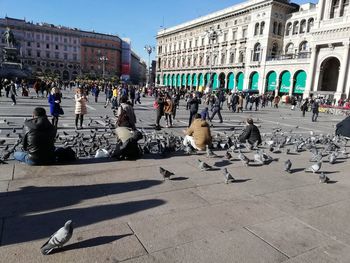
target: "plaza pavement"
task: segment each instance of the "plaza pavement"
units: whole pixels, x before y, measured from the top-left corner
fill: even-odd
[[[282,262],[287,263],[307,263],[350,262],[350,191],[349,164],[347,160],[341,160],[335,165],[323,164],[322,169],[331,180],[331,184],[320,184],[317,175],[303,173],[303,169],[309,166],[310,153],[304,152],[295,155],[271,154],[279,161],[260,167],[245,167],[237,160],[226,162],[219,158],[208,159],[202,154],[190,156],[173,155],[162,159],[149,155],[137,161],[89,162],[58,166],[44,166],[30,167],[11,160],[7,165],[0,165],[0,262],[213,262],[266,263]],[[239,130],[243,126],[240,122],[252,115],[263,133],[270,133],[273,127],[279,127],[287,131],[294,129],[296,133],[307,134],[311,131],[317,133],[333,133],[335,125],[342,117],[320,115],[319,122],[312,124],[310,113],[303,119],[299,110],[292,111],[287,107],[282,107],[278,110],[269,107],[260,111],[233,114],[224,109],[224,124],[214,121],[213,134],[226,132],[231,133],[232,126]],[[19,127],[25,117],[29,117],[34,106],[43,105],[48,109],[45,99],[18,98],[18,105],[12,107],[9,99],[0,97],[0,139],[13,127]],[[73,237],[62,250],[47,256],[40,255],[40,247],[52,233],[64,224],[68,219],[72,219],[75,227]],[[139,126],[151,132],[155,117],[151,98],[142,98],[143,104],[135,106]],[[60,132],[74,133],[72,93],[66,92],[63,103],[65,114],[59,121]],[[198,158],[218,167],[226,167],[238,181],[232,184],[225,185],[221,170],[202,172],[197,169]],[[172,130],[176,134],[181,134],[189,118],[182,103]],[[88,117],[97,118],[101,115],[111,114],[110,109],[103,109],[102,96],[100,103],[89,102]],[[163,181],[158,171],[159,165],[175,173],[173,180]],[[283,173],[283,163],[288,158],[292,160],[294,172],[290,174]],[[10,129],[2,122],[4,118],[12,122]],[[216,151],[222,157],[224,152]]]

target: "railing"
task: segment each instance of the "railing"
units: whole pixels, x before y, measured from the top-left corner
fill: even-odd
[[[311,57],[311,52],[301,52],[299,53],[287,54],[276,56],[269,56],[267,57],[267,61],[276,61],[283,60],[300,59],[306,59]]]

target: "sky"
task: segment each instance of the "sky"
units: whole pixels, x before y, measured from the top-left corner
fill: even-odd
[[[19,0],[0,0],[0,18],[5,16],[32,21],[35,23],[44,22],[51,24],[79,28],[83,30],[93,30],[101,33],[116,34],[123,38],[131,38],[132,49],[142,58],[148,62],[148,55],[144,49],[145,44],[156,46],[156,41],[155,37],[157,33],[163,27],[168,28],[231,6],[244,1],[238,0]],[[300,4],[308,2],[315,2],[315,0],[296,0],[295,3]],[[154,52],[150,57],[154,59]]]

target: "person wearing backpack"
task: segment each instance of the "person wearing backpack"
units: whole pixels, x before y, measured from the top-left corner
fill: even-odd
[[[124,96],[121,97],[120,102],[121,103],[119,109],[118,107],[117,116],[118,118],[117,123],[118,127],[127,127],[133,129],[131,130],[136,130],[136,125],[135,127],[136,122],[136,118],[133,107],[128,102],[128,97],[124,95]]]

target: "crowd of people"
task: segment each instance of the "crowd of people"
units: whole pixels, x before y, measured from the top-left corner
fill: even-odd
[[[75,130],[83,129],[84,117],[87,113],[87,103],[98,103],[101,93],[105,95],[104,102],[104,108],[110,106],[117,118],[116,127],[117,137],[124,138],[124,142],[132,137],[132,133],[136,131],[136,116],[134,110],[135,104],[141,104],[141,97],[148,95],[154,97],[153,107],[156,113],[155,130],[162,130],[161,120],[164,119],[166,128],[173,128],[176,111],[179,107],[181,98],[185,100],[186,108],[189,112],[188,127],[184,132],[184,145],[191,144],[195,149],[202,150],[211,143],[211,137],[210,128],[213,124],[213,119],[217,116],[219,123],[223,123],[221,112],[225,104],[228,110],[235,114],[245,111],[255,111],[268,106],[277,108],[281,101],[281,96],[275,96],[271,93],[259,95],[255,93],[241,92],[225,92],[222,88],[206,95],[200,92],[166,87],[157,88],[153,87],[148,88],[129,85],[98,81],[62,82],[45,81],[37,79],[32,86],[34,97],[47,98],[50,110],[51,120],[48,126],[48,118],[44,109],[36,108],[33,113],[33,119],[26,122],[24,126],[29,129],[28,138],[25,142],[23,149],[28,149],[30,157],[33,148],[41,157],[41,151],[48,151],[47,145],[51,143],[47,143],[43,150],[38,146],[31,148],[31,141],[35,141],[33,137],[41,127],[45,130],[39,135],[51,134],[51,129],[57,130],[59,118],[65,112],[61,105],[63,97],[62,91],[75,88],[74,100],[75,104]],[[326,101],[319,99],[308,98],[302,99],[296,95],[288,98],[292,111],[299,107],[304,117],[307,110],[311,110],[313,122],[317,121],[320,105]],[[14,106],[17,102],[16,98],[20,90],[23,96],[28,96],[30,92],[30,85],[25,80],[19,81],[2,79],[0,83],[0,95],[4,88],[6,97],[11,97]],[[261,143],[261,138],[258,128],[253,124],[253,120],[249,118],[245,129],[239,138],[243,142],[248,142],[252,144],[256,142]],[[40,157],[30,158],[26,155],[17,153],[14,158],[32,164],[37,162]],[[30,133],[31,128],[35,130],[34,135]],[[89,102],[89,95],[95,99]],[[199,109],[201,104],[203,104],[201,112]],[[137,138],[132,142],[137,144]],[[345,100],[337,103],[344,104]],[[50,129],[49,133],[44,129]]]

